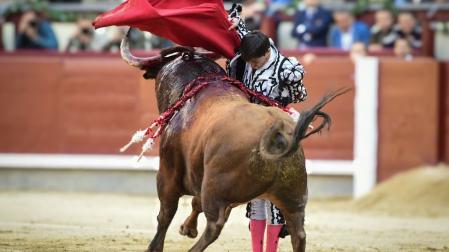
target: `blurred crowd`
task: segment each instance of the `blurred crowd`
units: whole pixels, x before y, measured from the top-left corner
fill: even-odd
[[[108,35],[103,31],[97,32],[92,26],[92,20],[87,18],[82,17],[77,20],[72,34],[61,50],[60,42],[56,33],[50,22],[42,15],[31,9],[24,12],[18,21],[15,38],[15,49],[19,50],[23,49],[40,50],[58,50],[70,53],[83,52],[115,52],[119,51],[121,41],[127,31],[128,27],[112,27],[108,29]],[[132,30],[130,36],[130,43],[133,48],[142,49],[157,49],[172,46],[171,42],[149,34],[142,33],[136,30]]]
[[[355,1],[335,1],[305,0],[301,1],[287,0],[249,0],[244,2],[243,15],[252,29],[262,29],[260,20],[269,17],[275,25],[279,26],[281,20],[293,20],[293,26],[290,30],[290,36],[297,40],[297,48],[301,49],[320,48],[333,48],[351,52],[355,54],[365,54],[369,52],[378,52],[384,50],[390,51],[401,57],[408,59],[412,57],[412,53],[420,51],[423,45],[422,38],[422,29],[419,21],[412,12],[404,11],[398,11],[398,7],[404,6],[404,4],[414,5],[425,4],[432,5],[449,4],[448,0],[396,0],[390,2],[389,8],[378,8],[374,13],[374,21],[371,25],[360,20],[354,15],[354,11],[343,4],[335,2],[357,2]],[[275,37],[278,42],[288,36],[284,30]],[[326,8],[323,2],[333,4],[332,11]],[[288,9],[293,9],[293,13],[288,13]],[[342,6],[347,8],[339,8]]]
[[[422,47],[422,31],[419,21],[411,12],[394,12],[390,9],[378,9],[374,15],[374,22],[371,26],[356,18],[351,10],[334,8],[332,11],[327,9],[320,0],[248,0],[243,2],[244,7],[242,15],[246,20],[249,29],[259,29],[263,19],[268,17],[276,20],[280,20],[287,15],[293,24],[290,34],[279,34],[278,40],[288,37],[297,41],[297,48],[302,49],[327,47],[348,51],[355,55],[363,55],[369,52],[381,51],[385,49],[390,50],[400,57],[411,58],[412,52]],[[22,14],[16,28],[16,49],[58,49],[58,39],[49,22],[41,15],[32,10],[28,10]],[[93,29],[90,19],[80,17],[76,23],[76,29],[62,50],[68,52],[93,51],[118,51],[121,39],[126,31],[125,28],[118,28],[106,39]],[[170,41],[136,31],[131,34],[131,47],[145,49],[163,48],[173,45]],[[410,0],[395,0],[394,4],[398,6],[408,2],[415,3],[419,2],[448,3],[447,0],[422,1]]]
[[[412,50],[421,48],[422,44],[421,37],[421,27],[411,12],[402,12],[395,16],[390,10],[382,9],[376,11],[374,24],[370,27],[362,21],[357,20],[350,10],[344,9],[338,9],[331,12],[322,7],[319,0],[304,0],[304,8],[297,11],[295,15],[293,28],[291,32],[292,36],[298,40],[299,48],[326,47],[336,48],[360,54],[365,54],[367,50],[372,51],[379,51],[385,49],[394,49],[395,53],[402,57],[410,57]]]

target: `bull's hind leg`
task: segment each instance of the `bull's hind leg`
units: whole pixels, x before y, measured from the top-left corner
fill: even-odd
[[[304,222],[305,214],[304,207],[301,207],[295,211],[291,212],[286,211],[284,212],[283,213],[286,220],[287,228],[291,236],[291,241],[293,249],[294,252],[305,252],[306,244],[306,234],[304,228]]]
[[[217,202],[207,202],[203,204],[203,208],[207,221],[206,228],[201,237],[193,247],[188,252],[199,252],[203,251],[213,242],[217,239],[232,210],[231,206],[228,204],[221,204]]]
[[[167,169],[163,158],[161,158],[160,168],[157,177],[157,183],[158,195],[160,202],[160,210],[157,218],[158,222],[157,231],[147,250],[149,252],[162,252],[163,250],[166,233],[171,222],[177,210],[179,198],[182,196],[180,192],[179,183],[177,183],[176,175],[171,172],[172,170]]]
[[[192,200],[192,211],[191,213],[184,222],[181,226],[179,232],[182,235],[187,236],[190,238],[194,238],[196,237],[198,233],[197,228],[197,224],[198,216],[202,211],[201,203],[201,199],[199,196],[195,196]]]

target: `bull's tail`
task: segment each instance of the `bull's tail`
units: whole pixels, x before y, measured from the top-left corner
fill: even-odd
[[[287,135],[284,130],[285,124],[281,121],[276,122],[263,134],[259,147],[260,153],[265,159],[274,160],[287,156],[294,153],[298,150],[300,141],[311,135],[319,132],[325,127],[329,128],[331,124],[331,117],[327,114],[321,111],[321,109],[335,98],[351,90],[353,88],[342,88],[327,94],[322,99],[309,109],[304,111],[301,111],[299,120],[295,128],[293,135]],[[322,121],[320,125],[309,132],[307,131],[311,122],[313,122],[318,117],[322,118]]]

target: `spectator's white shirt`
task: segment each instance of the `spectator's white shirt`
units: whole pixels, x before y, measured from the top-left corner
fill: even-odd
[[[353,43],[353,36],[352,29],[350,29],[346,32],[343,32],[341,37],[341,41],[342,49],[345,50],[350,50]]]

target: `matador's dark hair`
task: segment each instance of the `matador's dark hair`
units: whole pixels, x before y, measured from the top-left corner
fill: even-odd
[[[248,61],[252,59],[260,57],[266,54],[270,47],[270,42],[268,36],[259,31],[252,31],[244,36],[242,39],[240,46],[240,50],[241,56],[244,61]]]

